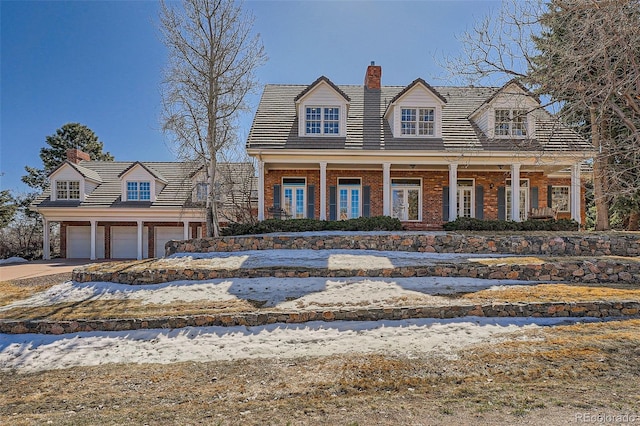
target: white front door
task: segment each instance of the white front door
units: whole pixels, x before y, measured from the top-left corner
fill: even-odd
[[[527,220],[529,209],[530,202],[529,199],[529,183],[528,179],[522,179],[520,182],[519,199],[520,217],[519,215],[521,221]],[[507,220],[511,220],[511,184],[510,180],[507,180],[506,195],[505,206],[506,204],[506,216]]]
[[[420,192],[418,188],[394,188],[392,191],[392,216],[402,221],[419,221],[419,194]]]

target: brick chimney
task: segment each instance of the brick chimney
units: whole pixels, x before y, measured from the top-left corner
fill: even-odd
[[[66,151],[67,160],[75,164],[77,164],[81,162],[82,161],[90,161],[90,155],[78,149],[74,148],[71,148]]]
[[[371,63],[368,67],[365,77],[364,84],[367,89],[375,89],[380,90],[381,86],[381,79],[382,71],[381,66],[375,65],[375,61],[371,61]]]

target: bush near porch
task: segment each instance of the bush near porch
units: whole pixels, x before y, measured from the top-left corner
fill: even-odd
[[[376,217],[363,217],[340,221],[331,221],[311,219],[290,219],[286,220],[276,219],[269,219],[253,224],[232,224],[221,231],[224,236],[260,234],[278,232],[332,231],[398,231],[403,230],[402,223],[398,219],[387,216],[378,216]]]
[[[519,222],[503,220],[483,220],[474,218],[460,217],[453,221],[443,224],[444,230],[449,231],[469,230],[476,231],[574,231],[579,230],[580,225],[576,221],[568,219],[552,220],[530,220]]]

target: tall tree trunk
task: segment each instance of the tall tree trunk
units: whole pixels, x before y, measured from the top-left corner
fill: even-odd
[[[601,130],[595,108],[591,107],[590,112],[591,129],[592,143],[596,153],[593,164],[594,194],[594,201],[596,208],[596,222],[595,229],[598,231],[610,230],[608,204],[606,196],[605,183],[606,159],[602,149],[601,138]]]
[[[638,210],[634,210],[630,212],[629,220],[627,229],[630,231],[637,231],[639,230],[640,218],[640,213]]]

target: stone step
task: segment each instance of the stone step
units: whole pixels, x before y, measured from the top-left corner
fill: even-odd
[[[138,261],[94,264],[75,269],[72,275],[74,280],[80,282],[101,281],[131,284],[148,284],[187,280],[198,280],[224,278],[257,278],[264,277],[287,278],[327,277],[426,277],[430,276],[520,280],[543,282],[578,282],[583,283],[606,282],[640,282],[640,261],[634,258],[605,257],[601,258],[567,257],[558,258],[540,257],[519,257],[502,255],[450,254],[353,250],[259,250],[233,253],[193,253],[178,255],[169,258]]]
[[[143,318],[63,321],[46,320],[0,321],[0,333],[9,334],[19,334],[32,333],[56,335],[70,333],[102,331],[117,331],[147,329],[176,329],[188,327],[221,326],[255,326],[279,323],[301,323],[315,321],[365,321],[398,320],[425,318],[457,318],[469,316],[482,317],[577,317],[612,318],[637,317],[640,309],[640,301],[621,301],[619,302],[582,302],[510,303],[474,305],[460,305],[440,307],[405,307],[358,309],[327,309],[304,311],[268,311],[226,314],[180,316],[156,318]]]

